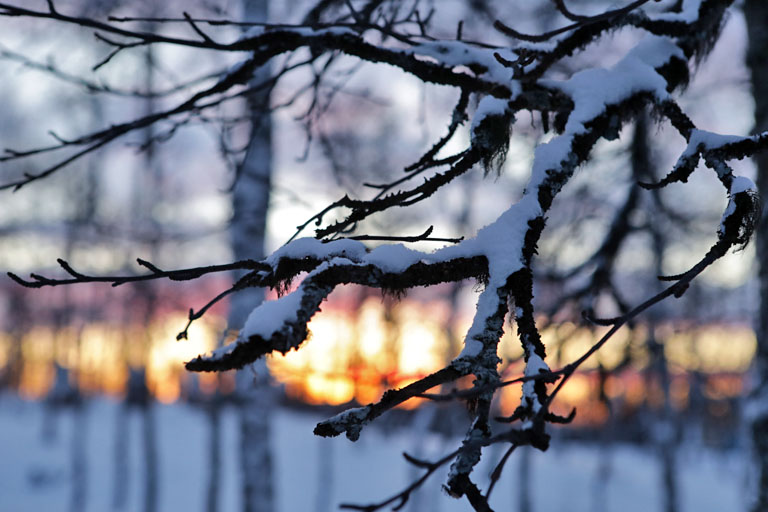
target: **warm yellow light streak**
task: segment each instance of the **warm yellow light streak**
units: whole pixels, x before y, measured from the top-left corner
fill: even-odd
[[[181,391],[181,377],[184,373],[183,363],[193,358],[201,353],[205,353],[213,349],[216,343],[216,333],[206,322],[195,322],[190,327],[187,340],[176,341],[175,337],[178,332],[180,325],[184,325],[186,319],[181,315],[170,315],[150,325],[147,331],[150,346],[146,364],[146,371],[147,385],[159,401],[166,403],[172,402],[179,398]]]
[[[3,333],[0,332],[0,368],[6,367],[10,362],[13,339],[9,334]]]
[[[443,303],[423,303],[407,299],[395,304],[383,303],[379,297],[370,297],[354,308],[329,302],[310,324],[311,337],[300,350],[267,358],[275,380],[284,384],[288,395],[311,403],[340,404],[350,402],[368,403],[378,400],[386,389],[402,387],[442,367],[461,347],[450,348],[446,324],[450,317]],[[27,398],[44,397],[53,382],[53,363],[71,370],[71,379],[85,393],[123,394],[130,368],[145,367],[148,388],[162,403],[178,400],[193,378],[183,368],[183,362],[212,349],[220,336],[222,320],[212,317],[193,323],[187,341],[175,342],[175,335],[186,322],[184,314],[165,316],[147,325],[122,326],[99,323],[56,329],[40,326],[32,329],[18,342],[0,334],[0,369],[8,364],[12,348],[19,342],[21,357],[20,393]],[[753,332],[746,327],[724,325],[700,326],[688,329],[665,324],[655,328],[656,338],[663,342],[671,373],[670,396],[675,408],[687,407],[691,383],[684,371],[697,370],[709,376],[704,395],[716,401],[742,392],[743,374],[753,358],[756,344]],[[595,403],[598,381],[594,370],[600,365],[610,372],[620,361],[628,346],[637,362],[620,376],[609,376],[605,384],[605,395],[631,406],[643,403],[660,403],[665,398],[657,382],[649,388],[640,373],[650,361],[646,343],[647,331],[639,327],[621,331],[580,368],[588,373],[575,375],[562,390],[556,407],[578,405],[581,419],[597,420],[606,414],[603,406]],[[554,369],[581,356],[605,332],[605,328],[589,329],[567,322],[542,328],[542,337],[548,348],[548,361]],[[513,325],[506,325],[500,348],[504,361],[504,378],[514,378],[522,374],[521,349]],[[233,390],[233,375],[195,375],[195,389],[204,394]],[[507,386],[499,395],[498,404],[504,414],[511,413],[520,401],[520,385]],[[459,340],[469,325],[469,317],[451,318]],[[404,407],[417,407],[420,400],[412,400]]]

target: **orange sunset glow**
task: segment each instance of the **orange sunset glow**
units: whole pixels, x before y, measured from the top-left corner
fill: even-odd
[[[470,321],[469,315],[451,316],[444,302],[421,302],[407,298],[399,302],[386,302],[376,295],[350,302],[349,297],[330,300],[309,324],[311,335],[299,350],[267,358],[273,376],[290,398],[313,404],[369,403],[377,400],[386,389],[402,387],[439,369],[457,355],[456,339],[460,340]],[[188,340],[177,342],[174,337],[187,320],[183,314],[167,314],[149,325],[126,328],[104,323],[90,323],[78,328],[35,327],[25,333],[17,345],[8,333],[0,335],[0,369],[10,363],[14,346],[20,347],[22,362],[18,389],[25,398],[42,398],[52,386],[56,365],[70,370],[70,379],[83,393],[124,394],[130,368],[145,368],[148,389],[159,402],[168,403],[185,396],[185,390],[195,378],[194,386],[204,394],[232,391],[232,379],[211,374],[188,374],[182,363],[215,347],[225,324],[223,318],[211,314],[192,324]],[[671,398],[675,407],[686,407],[690,387],[685,372],[695,371],[711,375],[705,391],[709,397],[732,397],[741,392],[743,375],[755,354],[754,332],[743,326],[715,325],[684,329],[664,324],[656,328],[655,337],[665,340],[664,350],[671,371]],[[621,331],[582,367],[583,372],[572,377],[559,395],[558,402],[563,411],[579,404],[581,421],[600,422],[608,415],[603,406],[582,406],[597,394],[598,384],[597,368],[614,369],[628,348],[633,352],[633,369],[607,378],[603,393],[630,405],[660,400],[659,389],[648,388],[639,373],[648,360],[644,345],[648,330],[641,327]],[[556,369],[579,357],[604,333],[606,328],[585,328],[568,322],[542,328],[542,338],[547,346],[549,365]],[[505,360],[499,368],[506,380],[522,374],[521,351],[514,327],[508,325],[499,350]],[[520,385],[511,385],[499,392],[498,405],[504,411],[512,411],[519,404]],[[423,400],[414,399],[402,405],[407,408],[417,407]]]
[[[87,393],[121,394],[125,388],[130,368],[146,368],[147,387],[159,401],[166,403],[174,401],[179,398],[185,374],[183,363],[200,353],[206,352],[214,347],[216,338],[215,321],[199,321],[191,327],[189,339],[179,343],[175,339],[178,328],[187,321],[182,314],[167,316],[153,323],[147,328],[136,326],[129,328],[107,324],[95,323],[84,326],[80,329],[68,328],[56,330],[50,327],[36,327],[27,332],[21,340],[21,348],[23,359],[19,391],[22,396],[32,399],[43,397],[53,384],[55,364],[71,371],[79,389]],[[10,343],[5,337],[6,342],[0,343],[0,361],[9,359]]]

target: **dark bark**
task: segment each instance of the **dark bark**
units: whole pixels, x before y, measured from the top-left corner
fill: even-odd
[[[258,309],[236,346],[188,363],[189,370],[238,369],[262,359],[256,380],[247,369],[239,374],[245,510],[273,509],[269,438],[270,398],[262,355],[298,348],[307,336],[307,324],[335,286],[352,282],[393,292],[472,277],[485,287],[478,300],[477,314],[467,335],[465,352],[442,369],[399,390],[388,390],[379,402],[345,412],[317,425],[316,434],[357,438],[364,425],[404,401],[462,377],[473,375],[472,389],[459,392],[468,400],[474,418],[460,447],[436,463],[418,463],[426,474],[390,500],[357,510],[376,510],[407,497],[437,468],[452,461],[446,489],[455,497],[466,497],[475,510],[489,510],[487,499],[470,477],[487,445],[504,442],[517,446],[530,445],[546,451],[550,438],[545,425],[571,421],[551,413],[553,401],[574,372],[623,326],[666,298],[681,296],[697,275],[731,248],[746,245],[759,212],[753,185],[745,178],[735,176],[726,162],[768,146],[768,136],[736,140],[699,132],[669,94],[688,81],[690,64],[703,58],[716,39],[725,13],[734,0],[705,0],[691,4],[691,20],[652,17],[636,10],[651,0],[637,0],[601,14],[582,16],[537,38],[525,36],[499,21],[494,26],[510,38],[530,41],[559,36],[548,49],[517,47],[513,52],[462,40],[460,22],[456,41],[433,42],[414,8],[402,31],[395,13],[389,21],[385,12],[364,21],[382,1],[322,3],[329,9],[336,3],[345,12],[332,28],[278,26],[231,43],[217,43],[188,16],[192,40],[129,31],[100,22],[63,15],[48,1],[48,10],[36,11],[0,3],[0,15],[34,17],[74,24],[131,39],[130,48],[160,42],[211,50],[248,52],[252,57],[211,85],[164,112],[149,111],[141,118],[57,144],[0,156],[1,161],[33,157],[66,148],[83,148],[78,153],[20,181],[0,186],[17,188],[48,175],[121,136],[147,128],[149,142],[153,123],[211,109],[249,90],[253,133],[234,188],[233,248],[237,258],[264,258],[264,233],[269,199],[271,138],[267,108],[268,88],[276,84],[264,66],[273,58],[300,50],[317,64],[330,63],[339,52],[367,61],[389,64],[424,81],[461,89],[461,99],[450,126],[463,121],[470,98],[479,100],[469,133],[469,145],[461,152],[417,166],[425,181],[402,191],[393,189],[404,181],[392,182],[371,200],[343,197],[308,220],[298,231],[315,221],[317,234],[330,244],[301,240],[260,269],[239,265],[235,268],[251,271],[228,291],[241,291],[231,305],[230,325],[237,330],[264,295],[255,288],[276,285],[285,292],[289,280],[308,270],[299,288],[283,302]],[[687,273],[661,278],[675,283],[613,319],[588,318],[611,328],[580,357],[559,370],[549,370],[534,307],[533,261],[553,202],[600,139],[615,140],[623,124],[631,122],[651,108],[670,122],[690,145],[675,167],[660,183],[645,185],[651,189],[687,180],[702,159],[716,174],[730,200],[713,247]],[[554,138],[537,149],[529,183],[521,199],[478,235],[446,250],[412,255],[393,267],[358,241],[337,239],[374,214],[424,201],[480,163],[493,167],[507,146],[510,126],[520,110],[553,117]],[[513,312],[525,361],[521,406],[504,420],[522,425],[493,436],[490,417],[493,395],[502,384],[497,346],[509,311]],[[648,38],[614,68],[586,69],[559,85],[538,80],[558,73],[553,67],[609,33],[627,25],[668,39]],[[28,282],[12,275],[21,284],[37,287],[105,279],[79,275],[65,261],[60,265],[74,279],[54,280],[33,274]],[[243,0],[248,20],[266,18],[266,0]],[[619,240],[611,235],[595,257],[613,259],[619,249]],[[150,264],[141,263],[156,277],[171,277]],[[634,209],[639,194],[632,193],[626,202],[627,211]],[[610,275],[595,274],[594,283],[610,283]],[[380,46],[377,35],[398,40]],[[151,168],[152,143],[147,145],[147,168]],[[554,2],[561,14],[569,17],[563,2]],[[144,196],[136,210],[144,213],[148,198]],[[139,303],[152,310],[154,304],[149,297]],[[621,222],[613,224],[617,233],[628,229]],[[418,28],[423,33],[412,42],[410,33]],[[320,25],[324,12],[312,11]],[[313,92],[322,91],[319,75]],[[665,380],[665,368],[654,379]],[[522,479],[531,475],[526,463]],[[286,304],[291,311],[276,314]]]
[[[747,56],[747,64],[751,73],[752,89],[755,105],[755,121],[754,132],[763,132],[768,130],[768,3],[762,0],[746,0],[743,6],[747,23],[749,45]],[[758,267],[760,298],[760,305],[756,321],[757,350],[755,360],[755,365],[757,376],[757,389],[753,390],[754,400],[764,401],[768,392],[768,220],[768,209],[764,206],[756,237],[756,248]],[[756,512],[768,510],[768,410],[763,404],[755,404],[758,412],[751,425],[754,449],[758,466],[758,490],[752,510]],[[768,193],[768,153],[762,152],[753,157],[757,168],[757,188],[764,198]]]

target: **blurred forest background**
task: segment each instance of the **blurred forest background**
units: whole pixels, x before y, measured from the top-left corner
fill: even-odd
[[[231,285],[233,277],[220,273],[191,282],[156,281],[112,287],[94,284],[29,291],[8,279],[0,279],[0,454],[0,510],[233,510],[242,508],[239,409],[243,407],[235,374],[189,374],[182,363],[231,339],[227,300],[218,304],[190,326],[188,340],[176,341],[191,308],[197,309]],[[498,501],[522,511],[545,510],[568,503],[571,510],[739,510],[748,502],[750,456],[743,406],[756,346],[753,324],[758,302],[753,245],[714,264],[683,297],[650,311],[609,343],[561,393],[558,411],[578,410],[574,424],[557,430],[552,453],[523,452],[518,465],[535,467],[537,478],[508,467]],[[336,292],[311,324],[312,337],[303,351],[268,358],[274,401],[271,416],[276,510],[332,510],[342,501],[381,499],[416,475],[397,458],[403,449],[434,457],[461,432],[462,406],[413,400],[382,418],[379,428],[359,444],[311,437],[313,422],[353,403],[363,404],[434,371],[457,354],[474,309],[475,289],[469,283],[415,290],[400,301],[358,286]],[[172,121],[165,121],[100,149],[68,170],[0,198],[0,269],[18,274],[57,274],[57,257],[92,275],[141,273],[136,257],[166,269],[226,263],[235,257],[230,240],[234,184],[250,138],[254,112],[243,98]],[[339,58],[315,95],[305,89],[313,80],[311,69],[299,70],[271,102],[272,168],[266,247],[271,251],[286,242],[297,226],[344,193],[366,194],[361,182],[386,183],[442,133],[455,97],[396,71]],[[0,18],[0,138],[5,149],[40,145],[50,131],[63,138],[174,106],[189,88],[216,78],[238,62],[181,48],[158,46],[123,52],[92,72],[111,50],[89,31],[39,20]],[[663,130],[649,119],[623,129],[619,143],[598,144],[595,157],[556,202],[540,248],[539,311],[559,311],[559,275],[578,273],[623,207],[641,171],[663,176],[683,145],[648,146],[648,134]],[[675,274],[691,265],[709,246],[725,204],[708,175],[693,176],[694,195],[671,188],[632,200],[648,202],[623,227],[635,232],[610,263],[620,270],[613,297],[594,297],[599,314],[610,315],[616,299],[632,304],[658,289],[646,276]],[[737,9],[727,22],[720,42],[679,101],[699,126],[722,133],[749,134],[755,121],[745,58],[747,40],[744,16]],[[469,174],[443,198],[435,232],[447,237],[481,228],[522,191],[542,129],[530,118],[517,120],[506,164],[498,177]],[[242,2],[233,0],[178,2],[77,0],[66,4],[67,11],[97,18],[112,16],[178,17],[183,10],[199,18],[245,19]],[[603,329],[580,321],[580,311],[539,318],[553,368],[583,353]],[[464,18],[466,34],[487,26],[493,2],[435,1],[435,28],[442,18]],[[632,45],[632,36],[621,32],[568,63],[564,76],[588,62],[614,63]],[[407,214],[388,214],[372,223],[374,233],[417,232],[423,224],[418,206]],[[438,476],[409,503],[410,511],[463,509],[439,492]],[[516,2],[519,18],[531,20],[530,33],[555,25],[546,2]],[[522,351],[512,332],[505,334],[503,375],[520,375]],[[307,1],[271,2],[271,19],[296,19]],[[509,386],[499,395],[499,407],[509,411],[520,399],[519,387]],[[6,175],[37,171],[24,161],[3,164]],[[755,176],[752,162],[736,162],[736,173]],[[224,27],[219,34],[235,37],[238,27]],[[157,22],[145,21],[141,30],[158,30]],[[307,480],[298,496],[294,480]]]

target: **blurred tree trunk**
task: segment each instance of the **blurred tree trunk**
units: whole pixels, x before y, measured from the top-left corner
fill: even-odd
[[[666,340],[657,338],[657,328],[663,323],[664,317],[663,312],[658,309],[652,309],[647,313],[649,332],[646,342],[651,359],[647,369],[649,375],[647,392],[653,390],[652,382],[657,381],[662,395],[662,409],[658,414],[654,411],[648,415],[651,420],[651,438],[656,445],[660,461],[661,473],[662,509],[666,512],[676,512],[679,508],[678,488],[676,462],[677,438],[671,401],[670,388],[671,380],[665,350]],[[631,149],[631,163],[635,179],[651,181],[655,178],[653,157],[650,142],[650,124],[647,114],[642,114],[637,119]],[[664,256],[669,237],[663,230],[656,228],[656,222],[649,225],[653,254],[654,274],[664,275]],[[661,292],[661,284],[656,282],[654,293]]]
[[[128,459],[129,455],[128,436],[128,423],[130,416],[129,411],[126,404],[121,404],[117,409],[117,413],[115,419],[115,431],[112,461],[114,462],[113,471],[112,510],[122,510],[126,507],[127,499],[127,491],[129,484],[129,474]]]
[[[755,132],[768,131],[768,3],[763,0],[745,0],[744,7],[749,43],[747,57],[747,64],[751,73],[752,89],[755,105]],[[764,403],[768,397],[768,217],[768,208],[764,207],[761,222],[758,228],[756,244],[759,273],[760,303],[756,321],[757,349],[755,364],[757,376],[757,387],[754,391],[753,399]],[[751,424],[755,454],[758,465],[758,492],[752,511],[768,511],[768,405],[759,402],[754,409],[757,413],[753,416]],[[757,185],[765,203],[768,192],[768,153],[763,152],[753,157],[757,167]]]
[[[86,405],[81,401],[74,403],[73,412],[73,426],[71,450],[71,469],[72,487],[70,496],[69,509],[72,512],[79,512],[86,509],[87,487],[87,457],[86,450],[88,437],[87,428],[87,422]]]
[[[205,510],[208,512],[218,512],[218,498],[220,486],[221,473],[221,400],[217,392],[205,406],[209,427],[209,444],[208,449],[209,457],[208,466],[209,476],[206,488],[206,506]]]
[[[409,428],[410,432],[412,446],[409,453],[418,459],[426,459],[425,441],[429,435],[430,426],[434,420],[437,410],[436,404],[423,404],[416,411],[413,417]],[[428,509],[426,505],[429,490],[422,487],[412,493],[408,502],[408,512],[422,512]],[[408,481],[416,481],[423,473],[423,469],[413,465],[408,465]]]
[[[162,198],[162,170],[157,158],[155,142],[155,130],[153,125],[149,125],[144,131],[145,159],[145,181],[139,181],[137,204],[143,214],[140,222],[146,225],[148,236],[147,242],[150,261],[157,261],[159,254],[162,237],[161,228],[152,213],[154,206],[158,204]],[[154,512],[157,508],[159,488],[159,456],[152,396],[148,391],[145,407],[141,408],[142,432],[145,469],[144,474],[144,512]],[[156,291],[152,285],[138,288],[146,307],[144,321],[146,341],[144,371],[146,387],[146,369],[153,341],[148,330],[156,313],[158,303]],[[156,70],[155,51],[150,44],[145,51],[145,91],[155,91],[155,74]],[[146,115],[154,114],[156,110],[155,100],[149,96],[145,101],[145,109]],[[154,32],[156,27],[151,23],[146,26],[147,32]],[[142,198],[146,201],[142,206]]]
[[[334,481],[334,459],[333,442],[329,439],[319,439],[318,448],[318,462],[317,491],[315,497],[315,512],[330,512],[335,509],[332,504]]]
[[[154,416],[154,411],[151,398],[142,411],[143,446],[145,458],[145,470],[144,474],[145,480],[144,512],[153,512],[157,509],[159,485],[158,486],[159,474],[159,467],[156,431],[156,422]]]
[[[528,446],[521,446],[519,449],[519,459],[518,474],[520,490],[519,496],[513,496],[513,500],[517,499],[519,506],[518,510],[521,512],[530,512],[533,510],[532,505],[532,489],[531,474],[533,470],[531,463],[531,448]]]
[[[126,307],[128,325],[136,324],[145,326],[140,342],[143,344],[143,362],[140,367],[130,367],[126,393],[123,404],[119,407],[116,428],[113,509],[124,509],[128,503],[129,455],[129,424],[132,408],[140,414],[140,424],[144,467],[142,472],[144,491],[142,511],[151,512],[157,510],[160,486],[159,479],[159,456],[156,423],[151,394],[147,385],[146,370],[152,343],[150,329],[158,304],[156,292],[151,283],[138,283]],[[149,261],[157,261],[162,238],[160,227],[152,215],[153,209],[162,196],[161,183],[162,170],[157,161],[154,127],[150,125],[142,133],[144,152],[142,168],[137,170],[133,184],[131,203],[135,231],[144,235],[133,242],[147,250]],[[144,54],[143,70],[145,91],[154,91],[156,69],[154,49],[148,45]],[[143,102],[143,110],[147,116],[155,112],[155,101],[149,96]],[[145,32],[153,32],[155,28],[153,24],[146,24]]]
[[[252,258],[259,259],[264,257],[267,213],[271,186],[271,121],[269,113],[269,90],[251,94],[248,102],[251,120],[251,135],[245,155],[238,170],[233,192],[233,216],[230,228],[234,259]],[[243,510],[247,512],[270,512],[274,510],[273,482],[273,471],[270,446],[270,412],[272,402],[266,365],[263,359],[249,368],[245,368],[237,373],[237,385],[240,408],[241,446],[240,454],[243,483]],[[228,321],[230,328],[237,329],[242,327],[251,310],[265,299],[263,289],[250,288],[233,295]],[[268,0],[243,0],[243,19],[249,21],[263,21],[268,19]],[[266,66],[254,74],[253,83],[260,83],[269,77],[270,69]]]

